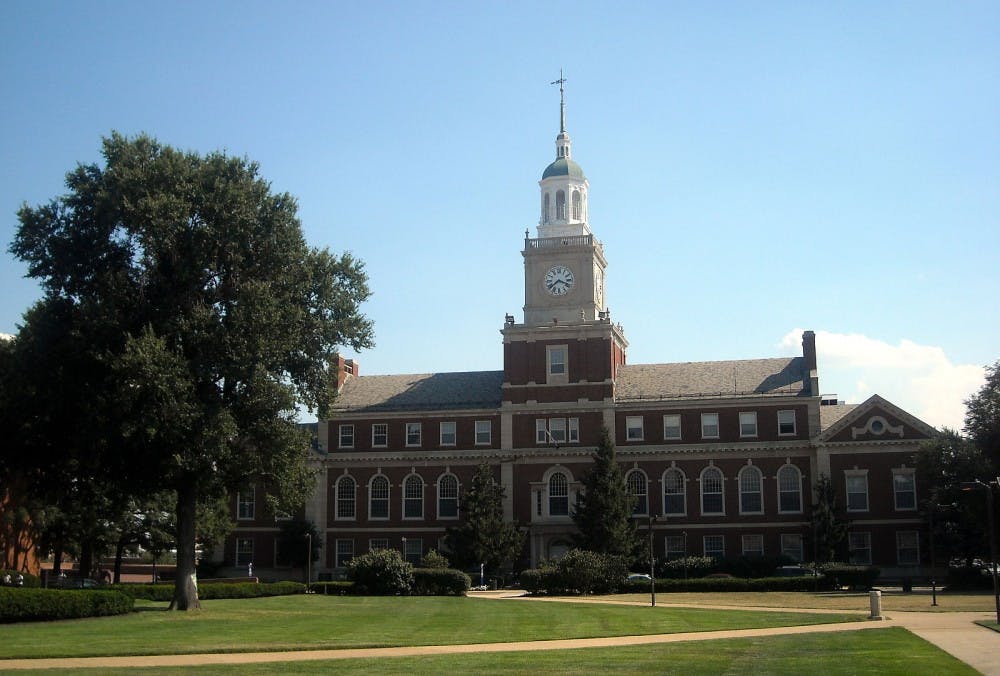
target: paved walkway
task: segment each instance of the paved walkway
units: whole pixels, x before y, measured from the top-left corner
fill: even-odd
[[[578,648],[627,646],[746,637],[792,635],[823,632],[864,630],[901,626],[929,641],[988,676],[1000,676],[1000,633],[975,625],[973,621],[992,618],[991,613],[979,612],[930,613],[926,612],[895,612],[884,621],[871,621],[790,627],[649,635],[502,643],[381,648],[144,656],[0,660],[0,672],[23,669],[176,667],[302,661],[476,653],[574,649]],[[746,607],[695,605],[687,605],[683,607],[752,610]],[[583,602],[646,605],[624,601],[603,601],[599,599],[587,599]],[[842,613],[851,611],[801,609],[802,612]],[[550,602],[580,602],[582,599],[543,599]],[[482,594],[491,598],[512,598],[509,594]],[[787,608],[751,608],[758,610],[799,611]],[[682,607],[677,604],[660,603],[664,606]]]

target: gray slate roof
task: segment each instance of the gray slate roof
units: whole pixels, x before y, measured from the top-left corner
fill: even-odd
[[[837,404],[835,405],[826,405],[820,407],[820,426],[821,430],[826,430],[847,414],[858,406],[855,404]]]
[[[353,377],[348,378],[333,404],[333,410],[358,412],[371,411],[390,411],[480,408],[497,408],[501,405],[503,371],[476,371],[468,372],[398,375],[380,375]]]
[[[616,400],[665,399],[710,396],[725,396],[759,394],[786,395],[796,395],[805,393],[806,385],[803,378],[803,357],[748,360],[628,365],[621,367],[616,385]]]

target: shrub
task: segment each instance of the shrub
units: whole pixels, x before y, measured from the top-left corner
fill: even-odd
[[[355,593],[355,582],[339,580],[335,581],[314,582],[309,587],[311,591],[318,594],[343,596],[347,595],[351,595]]]
[[[353,558],[348,564],[348,577],[356,583],[358,594],[379,595],[407,595],[413,584],[413,566],[408,562],[404,561],[397,550],[381,549]]]
[[[840,563],[830,563],[819,566],[819,570],[830,580],[832,586],[847,586],[853,590],[869,590],[874,584],[881,572],[879,568],[868,566],[852,565]]]
[[[11,581],[11,586],[14,586],[14,582],[19,574],[23,577],[20,587],[29,588],[41,588],[41,582],[39,577],[28,573],[20,572],[16,570],[0,569],[0,580],[4,580],[6,576],[10,575]]]
[[[464,595],[469,589],[471,585],[471,579],[466,573],[457,570],[444,568],[421,568],[413,570],[413,580],[412,595],[438,596],[453,595]]]
[[[946,583],[949,590],[965,590],[992,589],[992,579],[988,567],[978,566],[949,566],[947,573],[947,578]]]
[[[683,579],[685,575],[689,578],[700,578],[720,570],[720,562],[713,557],[695,556],[688,556],[661,562],[657,568],[657,577]]]
[[[450,569],[450,564],[448,559],[436,551],[432,549],[421,559],[421,567],[425,569]]]
[[[531,594],[535,594],[544,591],[545,587],[543,581],[543,571],[539,569],[524,569],[519,576],[519,581],[521,588]]]
[[[46,621],[125,614],[132,611],[134,602],[132,598],[118,591],[102,590],[61,590],[30,588],[0,588],[0,622]]]
[[[773,576],[773,575],[779,564],[778,558],[757,556],[754,557],[742,556],[741,557],[723,562],[721,568],[723,572],[727,572],[737,577],[748,578],[761,578]]]
[[[306,588],[301,582],[279,582],[277,583],[206,583],[198,585],[198,595],[200,600],[251,598],[299,594],[304,593]],[[110,588],[135,598],[159,602],[169,602],[173,599],[174,583],[159,583],[157,584],[126,584],[112,585]]]
[[[826,590],[831,589],[832,584],[829,578],[823,577],[816,578],[812,575],[796,577],[734,578],[691,578],[686,581],[682,579],[662,578],[656,580],[656,591],[665,593],[680,592],[755,592],[778,591],[811,591],[815,589]],[[649,593],[649,582],[631,582],[626,585],[626,591],[633,593]]]
[[[523,588],[530,593],[539,593],[543,591],[550,594],[573,593],[589,594],[593,593],[600,594],[612,593],[624,587],[628,572],[627,559],[622,556],[605,554],[584,550],[575,549],[568,552],[564,557],[554,564],[547,562],[539,569],[522,571],[520,581]]]

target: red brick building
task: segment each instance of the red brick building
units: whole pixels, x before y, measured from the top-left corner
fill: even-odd
[[[395,547],[415,562],[431,548],[440,549],[445,529],[461,520],[457,498],[481,461],[488,461],[506,492],[505,513],[528,528],[525,565],[560,556],[570,545],[573,503],[603,427],[608,427],[637,502],[636,517],[644,522],[653,514],[657,556],[710,555],[725,557],[783,554],[797,560],[813,559],[809,521],[813,484],[822,475],[830,476],[850,520],[850,559],[883,567],[888,574],[916,574],[921,561],[921,527],[911,455],[934,429],[876,395],[857,407],[827,402],[820,395],[815,334],[803,333],[801,357],[701,363],[628,364],[624,328],[612,322],[604,295],[606,262],[602,245],[590,230],[587,211],[589,183],[573,158],[564,122],[556,141],[557,157],[542,173],[537,237],[526,235],[523,248],[525,301],[523,323],[508,315],[501,332],[504,348],[503,371],[361,376],[356,361],[341,361],[341,385],[332,418],[318,423],[317,490],[304,512],[323,534],[324,551],[317,573],[335,573],[353,556],[381,547]],[[245,495],[240,496],[238,527],[225,554],[237,565],[273,566],[273,514],[258,524]]]

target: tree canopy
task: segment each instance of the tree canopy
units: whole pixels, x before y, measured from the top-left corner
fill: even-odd
[[[496,572],[511,564],[520,553],[524,543],[524,536],[518,524],[505,520],[503,509],[504,489],[494,478],[492,468],[485,462],[480,464],[469,486],[463,489],[459,499],[460,512],[463,518],[459,526],[447,530],[446,541],[450,550],[450,557],[457,567],[468,570],[483,563],[487,571]]]
[[[966,400],[965,432],[972,438],[992,464],[990,477],[1000,473],[1000,359],[985,368],[986,381],[979,391]]]
[[[633,517],[636,498],[628,490],[622,470],[616,459],[616,452],[607,429],[604,428],[591,465],[582,478],[583,490],[578,496],[572,517],[579,532],[575,540],[578,547],[591,551],[625,556],[632,559],[637,557],[641,547],[641,542],[637,534],[637,525]]]
[[[309,448],[308,436],[295,425],[300,404],[323,415],[337,377],[328,366],[341,345],[361,349],[372,345],[372,325],[358,307],[370,295],[363,264],[352,257],[306,246],[291,195],[273,192],[254,162],[217,152],[204,155],[176,150],[144,135],[130,138],[114,133],[103,141],[104,166],[82,164],[66,176],[68,193],[38,207],[22,206],[11,252],[28,264],[29,275],[41,281],[45,295],[33,312],[62,318],[62,334],[71,338],[79,372],[65,376],[87,386],[85,399],[74,389],[72,401],[57,401],[46,412],[55,420],[93,406],[95,437],[74,442],[105,472],[104,480],[135,493],[171,489],[177,492],[178,568],[175,608],[198,607],[194,576],[196,505],[236,488],[250,477],[262,477],[284,506],[301,500],[312,481],[304,462]],[[29,312],[25,329],[34,330],[35,319]],[[39,384],[50,392],[66,383]]]

